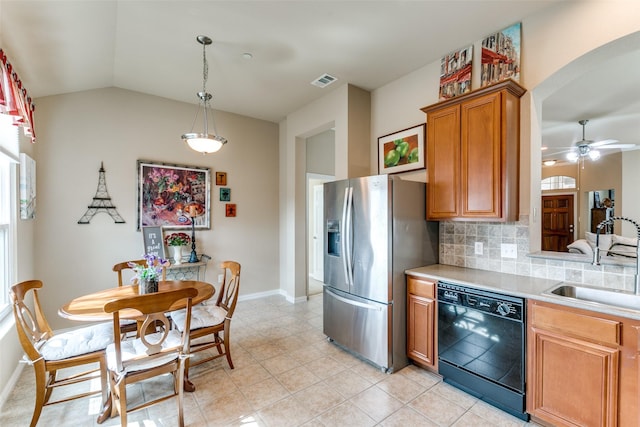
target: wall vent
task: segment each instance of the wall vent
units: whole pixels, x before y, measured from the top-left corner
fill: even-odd
[[[336,81],[338,79],[326,73],[311,82],[312,85],[317,86],[321,88],[323,88]]]

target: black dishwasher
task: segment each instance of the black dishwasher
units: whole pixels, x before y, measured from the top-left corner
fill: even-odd
[[[529,416],[525,411],[525,299],[496,293],[461,285],[440,281],[437,289],[438,311],[438,354],[439,372],[447,382],[523,420],[528,420]]]

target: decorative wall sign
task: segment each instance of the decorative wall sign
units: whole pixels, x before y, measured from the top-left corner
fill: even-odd
[[[481,88],[510,78],[519,82],[520,71],[521,51],[521,23],[517,23],[503,30],[488,36],[482,40],[481,79]]]
[[[20,211],[21,219],[35,219],[36,201],[36,164],[34,159],[23,153],[19,154],[20,160]]]
[[[225,207],[226,217],[236,217],[236,211],[237,213],[236,204],[226,204]]]
[[[222,188],[220,188],[220,201],[230,201],[230,188],[224,187]]]
[[[441,59],[440,87],[439,94],[439,100],[448,99],[471,91],[471,82],[473,51],[473,45],[470,45],[463,49],[449,53]]]
[[[205,229],[210,228],[210,169],[205,167],[196,167],[159,163],[154,163],[138,160],[138,229],[148,226],[161,226],[166,229],[191,227],[192,216],[196,228]]]
[[[120,216],[112,202],[106,187],[106,176],[104,167],[102,161],[99,171],[99,180],[97,190],[92,202],[85,213],[78,222],[78,224],[89,224],[91,219],[99,212],[106,212],[114,219],[115,223],[125,223],[124,219]]]
[[[378,144],[379,174],[390,174],[425,168],[424,136],[425,134],[425,123],[417,126],[400,131],[378,138]]]
[[[221,186],[227,185],[227,176],[226,172],[216,172],[216,185],[223,185]]]
[[[151,227],[142,227],[142,231],[144,246],[144,253],[150,255],[155,255],[163,259],[166,259],[164,244],[162,226],[153,226]]]

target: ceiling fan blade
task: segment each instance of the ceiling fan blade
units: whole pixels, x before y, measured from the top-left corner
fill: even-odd
[[[632,148],[636,147],[636,144],[633,144],[629,143],[627,144],[612,144],[603,146],[599,146],[596,148],[601,149],[612,149],[616,148],[620,149],[624,148],[625,149]]]
[[[606,145],[613,144],[619,142],[618,140],[612,139],[607,139],[605,140],[597,141],[589,143],[589,146],[594,147],[600,147]]]

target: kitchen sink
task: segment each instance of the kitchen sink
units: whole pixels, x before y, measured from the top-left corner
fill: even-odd
[[[585,301],[599,303],[629,309],[640,310],[640,296],[626,291],[596,288],[580,285],[572,285],[560,283],[544,293],[548,295],[553,295]]]

